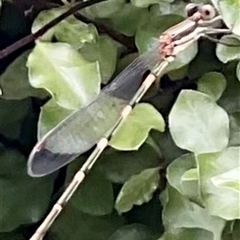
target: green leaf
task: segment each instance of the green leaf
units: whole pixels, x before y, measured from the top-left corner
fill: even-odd
[[[226,77],[227,81],[227,87],[222,96],[219,100],[218,102],[220,106],[222,106],[227,112],[232,113],[239,111],[240,107],[240,86],[239,81],[236,76],[236,62],[232,62],[232,63],[226,65],[224,70],[223,73]]]
[[[186,151],[181,149],[182,148],[178,148],[173,140],[168,128],[164,133],[159,133],[156,140],[157,141],[159,142],[159,148],[164,159],[167,163],[171,163],[173,161],[177,158],[181,156],[186,153]]]
[[[180,228],[182,229],[178,229],[167,232],[165,232],[163,236],[157,240],[159,240],[197,240],[213,240],[213,236],[211,232],[201,229],[194,228],[188,229]]]
[[[203,74],[214,71],[220,71],[222,68],[222,64],[217,57],[215,53],[216,51],[216,44],[210,41],[203,40],[198,43],[198,52],[195,58],[189,63],[188,72],[188,76],[192,79],[200,78]]]
[[[240,192],[240,166],[238,167],[233,169],[229,171],[214,177],[211,179],[213,184],[217,187],[222,188],[228,188],[233,190],[236,191]]]
[[[199,178],[201,190],[201,194],[206,207],[211,215],[215,215],[227,220],[232,220],[240,217],[240,206],[239,204],[240,192],[228,187],[220,188],[214,185],[214,178],[216,184],[216,178],[219,180],[223,178],[223,175],[227,176],[231,175],[232,183],[230,184],[236,186],[236,175],[235,171],[240,167],[239,158],[240,147],[231,147],[218,153],[201,154],[197,156],[197,161],[199,172]],[[239,182],[239,175],[238,180]]]
[[[26,158],[19,151],[4,148],[0,145],[0,178],[1,194],[0,201],[1,209],[0,220],[1,232],[7,232],[19,227],[20,225],[38,222],[45,215],[49,208],[49,204],[53,190],[56,173],[44,178],[33,179],[27,175],[26,164]]]
[[[152,6],[150,10],[151,12],[152,13],[158,15],[164,15],[173,14],[180,15],[184,17],[186,17],[185,6],[186,8],[186,3],[182,1],[164,1],[162,0],[160,4],[156,4]]]
[[[150,201],[155,190],[157,189],[159,182],[160,177],[159,176],[159,168],[150,168],[152,169],[147,169],[143,171],[139,174],[131,177],[123,186],[116,200],[115,206],[116,210],[120,213],[126,212],[132,209],[133,205],[141,205],[146,202]]]
[[[31,110],[31,103],[30,99],[16,100],[6,100],[0,99],[0,107],[1,111],[0,116],[0,134],[1,134],[10,139],[19,139],[21,135],[22,131],[22,125],[25,119]]]
[[[89,44],[85,44],[79,51],[84,58],[88,61],[90,62],[94,62],[98,61],[99,64],[102,83],[106,84],[109,81],[113,74],[115,70],[117,61],[117,46],[115,42],[109,37],[106,35],[99,37],[97,42],[95,43]]]
[[[83,59],[70,45],[62,43],[49,43],[37,42],[37,43],[33,51],[29,56],[27,64],[29,71],[29,76],[31,84],[37,88],[44,87],[56,98],[56,102],[61,106],[71,109],[76,109],[89,103],[89,98],[93,99],[99,92],[100,84],[100,79],[98,71],[98,65],[95,63],[90,63]]]
[[[97,171],[92,171],[88,176],[81,186],[81,188],[74,195],[71,200],[71,205],[72,205],[77,209],[85,213],[92,215],[98,216],[110,214],[112,212],[114,204],[113,191],[111,182],[106,179],[101,172]]]
[[[23,230],[22,233],[13,231],[9,232],[6,232],[0,233],[0,239],[9,240],[15,239],[18,240],[25,240],[26,238],[24,235]]]
[[[180,22],[183,18],[177,15],[162,15],[164,16],[153,15],[149,14],[148,18],[140,24],[139,25],[136,32],[135,39],[136,45],[139,50],[140,54],[141,53],[145,52],[151,48],[151,42],[153,38],[157,38],[166,30],[170,27]],[[154,41],[152,44],[156,44]],[[161,22],[163,24],[158,24]]]
[[[164,207],[163,216],[165,228],[168,233],[176,229],[199,229],[206,230],[210,232],[214,235],[214,240],[221,240],[221,234],[223,229],[225,225],[225,221],[219,217],[211,216],[206,209],[188,200],[180,194],[174,189],[168,186],[168,201]]]
[[[121,12],[124,7],[126,1],[124,0],[110,0],[103,2],[98,2],[100,3],[91,6],[82,10],[83,13],[90,18],[109,18],[114,17],[114,15],[119,13],[120,12]]]
[[[237,240],[240,239],[240,230],[239,232],[240,226],[240,220],[236,220],[234,223],[233,230],[233,240]]]
[[[225,77],[221,73],[215,72],[208,72],[199,79],[197,83],[198,87],[198,90],[202,92],[207,94],[215,99],[216,102],[219,98],[220,98],[226,87],[227,83]]]
[[[41,111],[39,116],[38,127],[38,139],[40,139],[49,131],[55,126],[72,113],[74,111],[71,109],[65,108],[57,104],[57,102],[50,100],[41,108]]]
[[[152,4],[162,3],[164,1],[162,0],[131,0],[131,3],[137,7],[147,8],[148,7]],[[165,2],[172,2],[175,0],[165,0]]]
[[[164,72],[166,72],[177,69],[181,68],[190,62],[196,55],[198,51],[198,47],[197,42],[193,42],[192,44],[188,46],[188,48],[178,53],[175,59],[171,64],[167,66]]]
[[[9,65],[5,71],[0,77],[0,84],[2,92],[1,98],[8,99],[21,99],[26,98],[30,96],[42,98],[47,98],[47,92],[41,89],[36,89],[31,86],[28,80],[28,70],[26,66],[27,59],[30,52],[31,51],[26,51],[17,58]]]
[[[224,63],[238,59],[240,59],[240,37],[239,37],[235,35],[227,35],[225,36],[224,36],[220,39],[221,43],[219,43],[218,43],[217,47],[216,52],[218,59]],[[222,44],[223,43],[227,44],[226,45]],[[226,46],[229,45],[231,46]]]
[[[146,226],[139,224],[133,224],[129,225],[126,225],[116,231],[108,240],[149,240],[151,236],[151,234],[147,228]]]
[[[228,143],[229,133],[229,119],[227,114],[222,108],[217,105],[213,99],[205,94],[196,91],[188,90],[183,90],[178,97],[170,113],[169,118],[169,125],[171,134],[177,146],[184,149],[197,153],[201,153],[214,152],[220,151],[226,147]]]
[[[57,105],[66,109],[66,112],[75,110],[87,105],[90,102],[96,97],[100,90],[100,80],[98,64],[96,63],[90,63],[83,59],[83,57],[76,52],[70,45],[63,43],[49,43],[37,42],[37,43],[33,51],[29,56],[27,64],[29,71],[29,78],[32,85],[37,88],[45,88],[52,96],[51,101],[54,101],[54,103],[44,106],[44,108],[51,107],[45,111],[51,115],[51,117],[47,115],[43,119],[47,121],[51,119],[49,122],[39,123],[39,126],[48,126],[47,132],[55,125],[51,125],[51,122],[58,122],[62,115],[61,111],[58,109],[54,110],[53,107]],[[39,129],[40,136],[46,133],[46,129]],[[52,110],[55,116],[53,121]]]
[[[46,41],[51,41],[54,37],[60,42],[64,42],[69,43],[72,47],[77,48],[81,47],[84,43],[89,42],[95,42],[98,33],[95,27],[91,24],[86,24],[78,20],[74,16],[70,16],[66,18],[45,33],[40,39]],[[32,31],[33,33],[37,31],[43,27],[43,26],[63,13],[69,9],[65,5],[64,7],[54,8],[47,10],[41,11],[40,13],[34,21],[32,27]]]
[[[130,114],[124,122],[114,133],[113,137],[110,141],[109,145],[119,150],[137,150],[146,140],[151,129],[155,129],[159,131],[163,132],[165,128],[165,124],[164,120],[159,112],[155,108],[148,104],[144,103],[137,105]]]
[[[109,18],[101,21],[115,30],[124,34],[128,36],[134,36],[138,25],[142,22],[146,20],[148,16],[148,10],[146,9],[138,8],[129,3],[127,3],[122,7],[120,11],[117,12]]]
[[[240,2],[237,0],[220,0],[222,1],[216,0],[211,0],[214,5],[219,11],[219,12],[223,18],[224,21],[228,28],[235,34],[240,35]]]
[[[182,67],[171,71],[168,74],[169,78],[173,81],[177,80],[182,79],[185,77],[186,77],[188,69],[188,65],[186,65]]]
[[[110,236],[120,227],[124,225],[124,219],[116,214],[103,216],[93,216],[83,213],[77,209],[70,205],[68,205],[62,213],[60,218],[53,225],[49,233],[50,239],[65,240],[69,239],[74,240],[106,240]]]
[[[194,180],[188,181],[183,181],[183,177],[186,173],[186,172],[190,170],[195,169],[196,165],[194,155],[192,154],[185,154],[175,160],[168,166],[167,171],[167,176],[168,182],[170,185],[181,193],[182,196],[188,197],[188,198],[197,202],[201,203],[201,199],[199,190],[198,181]]]
[[[236,69],[236,74],[239,81],[240,81],[240,62],[239,62]]]
[[[197,168],[193,168],[195,169],[191,169],[187,171],[183,174],[182,179],[184,181],[193,181],[198,180],[198,172]]]
[[[117,151],[111,148],[106,150],[102,156],[99,162],[102,169],[105,173],[108,179],[115,183],[123,183],[127,181],[132,175],[138,174],[145,169],[149,168],[158,167],[161,162],[158,154],[152,147],[145,143],[140,147],[138,151]]]
[[[240,112],[236,112],[230,115],[230,135],[229,146],[239,146],[240,144]]]

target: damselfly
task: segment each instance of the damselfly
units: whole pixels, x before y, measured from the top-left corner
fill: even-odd
[[[216,14],[215,9],[210,5],[198,6],[200,5],[189,4],[186,9],[188,15],[187,19],[164,32],[159,38],[157,46],[150,51],[140,56],[131,64],[107,86],[102,91],[94,101],[86,107],[75,112],[63,121],[37,143],[29,158],[28,165],[28,171],[31,176],[37,177],[46,175],[53,172],[72,161],[78,156],[90,149],[96,144],[95,149],[75,176],[73,180],[53,207],[51,211],[31,239],[32,240],[38,240],[42,239],[47,231],[61,211],[95,163],[99,156],[108,145],[108,141],[113,136],[114,132],[129,114],[136,103],[138,103],[154,81],[162,75],[169,64],[175,60],[176,56],[187,48],[201,37],[219,33],[230,33],[230,29],[222,29],[218,27],[221,22],[222,18]],[[136,78],[137,74],[146,72],[148,70],[152,70],[142,84],[140,79]],[[93,126],[99,125],[97,129]],[[81,125],[79,128],[79,121]]]

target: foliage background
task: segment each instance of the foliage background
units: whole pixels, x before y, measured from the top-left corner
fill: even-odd
[[[152,87],[142,103],[138,105],[131,116],[117,133],[111,143],[82,186],[73,197],[45,237],[51,240],[94,240],[98,239],[119,240],[180,240],[184,239],[211,240],[240,240],[240,166],[239,155],[240,133],[240,46],[240,27],[239,0],[213,0],[212,2],[223,15],[226,25],[232,28],[234,35],[225,36],[220,40],[237,46],[231,47],[201,39],[198,44],[184,52],[185,58],[162,78],[160,83]],[[158,36],[165,30],[183,19],[186,1],[132,0],[111,0],[80,11],[94,23],[86,24],[74,17],[69,17],[50,30],[35,45],[31,44],[2,60],[0,66],[0,164],[0,239],[22,240],[29,238],[88,155],[88,152],[74,162],[51,175],[40,178],[32,178],[27,175],[27,159],[37,140],[71,112],[90,103],[99,92],[101,87],[107,83],[140,53],[144,52],[151,46],[153,38]],[[0,45],[2,49],[12,43],[38,29],[71,6],[67,3],[64,7],[59,1],[1,0],[0,5]]]

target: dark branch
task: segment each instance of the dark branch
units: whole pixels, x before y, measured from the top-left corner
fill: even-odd
[[[45,33],[51,28],[69,16],[80,10],[84,8],[100,2],[106,1],[108,0],[90,0],[86,2],[81,2],[77,4],[68,10],[64,13],[54,19],[48,23],[36,32],[27,36],[23,38],[11,45],[0,51],[0,60],[6,57],[15,51],[32,42],[40,37]]]
[[[130,50],[128,51],[134,52],[137,50],[133,38],[117,32],[110,28],[109,28],[103,24],[99,23],[88,18],[79,13],[75,13],[74,16],[79,20],[85,23],[91,23],[95,25],[100,33],[106,33],[116,41],[122,44],[128,48]]]

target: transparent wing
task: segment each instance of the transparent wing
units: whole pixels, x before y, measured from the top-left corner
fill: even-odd
[[[119,117],[122,109],[134,95],[142,82],[144,73],[147,71],[152,69],[159,61],[157,50],[155,46],[152,50],[140,56],[121,73],[107,86],[103,90],[93,102],[87,106],[73,113],[59,124],[39,141],[31,152],[28,162],[28,173],[32,176],[43,176],[53,172],[72,161],[79,155],[85,152],[94,146],[99,139],[104,136],[108,130],[112,128]]]

